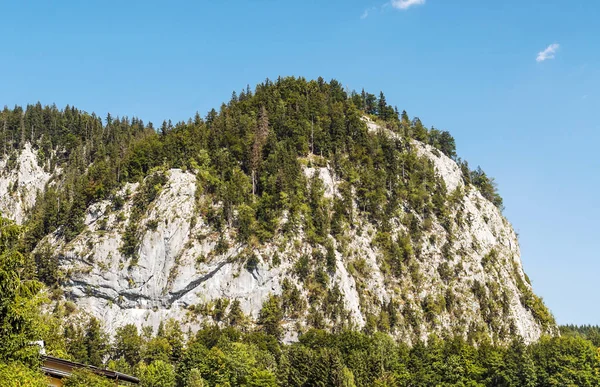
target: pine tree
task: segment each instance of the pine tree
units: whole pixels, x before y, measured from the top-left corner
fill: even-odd
[[[185,387],[208,387],[208,383],[202,378],[202,374],[201,373],[198,369],[194,368],[190,372],[186,382]]]
[[[241,326],[244,322],[244,315],[242,311],[240,301],[236,298],[232,303],[227,317],[227,321],[230,326]]]
[[[387,104],[386,99],[383,92],[380,92],[378,103],[378,113],[379,117],[383,119],[384,121],[388,119],[387,108]]]
[[[365,100],[366,112],[368,114],[376,114],[377,112],[377,99],[375,95],[367,92]]]
[[[261,327],[262,331],[279,339],[282,333],[281,322],[283,318],[283,314],[280,303],[280,300],[278,296],[271,295],[263,304],[262,308],[259,315],[258,323]]]
[[[266,143],[269,130],[269,120],[266,108],[262,105],[260,111],[257,126],[255,131],[250,160],[251,165],[252,183],[252,191],[253,195],[256,195],[257,187],[257,170],[259,169],[262,159],[262,152],[263,148]]]
[[[22,228],[12,222],[0,216],[0,362],[20,361],[30,365],[36,365],[39,358],[39,347],[30,343],[40,339],[41,333],[39,307],[41,302],[40,291],[42,287],[39,282],[22,277],[22,272],[25,261],[23,254],[18,251],[17,247],[22,234]]]
[[[108,350],[108,338],[105,332],[103,331],[99,320],[93,317],[90,320],[86,330],[84,341],[87,354],[87,359],[90,365],[98,366],[98,367],[102,365]]]
[[[128,324],[124,326],[116,329],[114,342],[114,357],[117,359],[123,358],[130,366],[134,366],[141,360],[141,354],[142,340],[135,325],[131,324]]]
[[[163,120],[163,122],[161,126],[160,132],[163,137],[167,135],[169,131],[169,128],[167,123],[166,120]]]
[[[412,132],[415,139],[422,142],[428,142],[428,134],[427,130],[423,125],[419,118],[415,117],[412,122]]]

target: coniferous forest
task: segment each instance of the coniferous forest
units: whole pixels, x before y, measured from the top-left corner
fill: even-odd
[[[428,219],[438,219],[451,236],[457,230],[448,216],[456,200],[428,160],[418,156],[407,139],[422,142],[457,162],[464,179],[500,210],[504,205],[493,178],[458,157],[454,138],[446,131],[426,127],[421,121],[388,104],[384,93],[348,92],[340,82],[286,77],[234,92],[229,103],[183,122],[166,121],[156,126],[137,117],[101,117],[71,107],[32,105],[0,111],[0,155],[7,171],[13,168],[22,149],[31,145],[45,171],[53,177],[39,194],[22,225],[0,216],[0,378],[6,386],[45,386],[38,347],[31,342],[43,340],[50,355],[138,376],[143,387],[263,386],[600,386],[600,327],[565,326],[529,345],[517,336],[495,339],[482,335],[433,335],[408,345],[391,335],[399,321],[393,309],[372,317],[360,331],[343,325],[328,327],[317,321],[293,343],[283,342],[281,323],[296,306],[293,297],[272,296],[264,303],[254,324],[236,303],[212,306],[212,321],[194,332],[175,320],[164,320],[157,329],[126,324],[109,335],[100,320],[81,311],[60,289],[68,274],[61,269],[58,255],[38,244],[50,233],[70,241],[84,231],[87,207],[99,201],[108,199],[116,210],[123,206],[123,198],[117,194],[127,183],[142,183],[119,247],[130,268],[137,264],[140,240],[139,219],[165,183],[164,171],[174,168],[195,172],[198,195],[211,200],[201,212],[215,231],[234,227],[239,242],[257,247],[272,240],[277,233],[293,234],[302,227],[310,244],[330,250],[328,235],[341,235],[360,211],[380,232],[378,244],[390,276],[401,276],[406,259],[414,259],[411,245],[425,228]],[[335,311],[336,301],[318,286],[320,276],[331,275],[335,267],[326,256],[297,264],[298,274],[310,290],[314,305]],[[316,180],[307,185],[302,164],[329,164],[343,182],[328,211],[324,209],[322,188]],[[554,319],[539,297],[527,291],[521,302],[543,327],[555,326]],[[390,214],[402,213],[407,206],[419,214],[419,222],[411,215],[404,218],[411,234],[399,243],[388,237],[395,226],[389,223]],[[65,386],[113,386],[84,368],[67,380]],[[363,117],[371,119],[394,136],[368,133]],[[491,301],[486,321],[492,326],[500,319],[492,311],[503,307]],[[450,308],[447,300],[437,306],[424,305],[433,321],[437,308]],[[288,221],[283,229],[278,226],[284,214]]]

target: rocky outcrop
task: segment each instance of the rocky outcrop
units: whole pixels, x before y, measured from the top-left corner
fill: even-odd
[[[24,147],[17,156],[7,157],[0,160],[0,213],[20,224],[26,219],[28,210],[32,208],[35,203],[38,192],[43,191],[46,184],[51,178],[51,174],[47,173],[38,163],[37,156],[30,143],[26,143]]]
[[[257,320],[263,302],[271,295],[285,295],[294,287],[299,308],[285,318],[286,340],[294,340],[298,332],[320,320],[320,325],[389,330],[400,339],[410,343],[433,334],[485,335],[502,342],[518,334],[528,343],[555,329],[554,323],[545,320],[522,267],[517,236],[501,212],[474,187],[465,184],[461,170],[455,162],[429,145],[411,141],[411,147],[418,156],[429,159],[447,189],[448,214],[445,221],[426,219],[408,207],[404,215],[390,214],[391,232],[383,233],[355,207],[354,224],[335,237],[328,235],[330,250],[309,243],[302,228],[291,237],[278,232],[267,244],[242,243],[236,236],[236,229],[228,224],[218,233],[208,223],[207,208],[221,206],[197,194],[195,172],[176,169],[165,171],[166,179],[155,199],[143,208],[136,208],[135,195],[142,195],[145,182],[125,185],[116,195],[123,200],[97,202],[87,209],[84,231],[68,242],[61,235],[60,230],[41,241],[39,246],[49,246],[59,258],[66,297],[75,301],[80,308],[102,319],[109,331],[128,323],[157,327],[161,320],[174,318],[194,329],[206,321],[222,321],[215,308],[227,309],[227,305],[236,299],[250,323]],[[36,192],[44,188],[51,176],[38,166],[32,149],[27,145],[17,158],[16,169],[6,170],[7,160],[0,161],[0,210],[21,223],[35,200]],[[297,265],[302,256],[332,255],[334,269],[324,276],[319,285],[336,306],[336,313],[325,312],[326,306],[312,305],[309,299],[313,287],[298,275]],[[324,197],[330,204],[339,194],[340,180],[325,161],[310,163],[303,169],[307,180],[317,176],[324,185]],[[381,243],[383,237],[402,247],[405,257],[392,274]],[[137,242],[134,256],[125,255],[122,248],[126,232],[134,232]],[[369,130],[400,138],[365,117]],[[419,224],[418,236],[414,236],[413,223]],[[282,226],[286,221],[285,214],[280,221]]]

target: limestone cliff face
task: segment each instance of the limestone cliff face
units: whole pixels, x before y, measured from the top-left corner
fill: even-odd
[[[134,261],[122,253],[123,235],[132,215],[135,196],[140,193],[140,184],[128,184],[117,194],[124,200],[121,207],[107,200],[94,204],[87,209],[84,231],[68,243],[56,233],[45,238],[39,245],[50,246],[57,255],[64,275],[64,293],[81,308],[101,318],[109,330],[128,323],[157,326],[164,318],[175,318],[193,328],[208,320],[220,320],[214,306],[224,300],[238,300],[250,324],[257,319],[263,302],[272,294],[289,298],[290,290],[296,288],[295,305],[303,305],[285,316],[286,340],[294,340],[298,332],[314,324],[315,316],[320,316],[319,325],[327,328],[343,324],[353,328],[388,329],[393,318],[391,333],[408,342],[426,338],[431,334],[487,335],[500,342],[518,334],[528,343],[555,329],[554,324],[542,318],[539,308],[542,303],[533,293],[522,268],[517,237],[511,226],[495,206],[483,197],[475,187],[465,185],[461,170],[454,161],[427,145],[413,142],[418,155],[430,159],[452,198],[450,209],[451,228],[436,221],[429,222],[410,243],[412,251],[393,276],[383,258],[384,252],[377,240],[379,232],[357,209],[353,227],[344,230],[341,237],[328,236],[333,248],[335,271],[326,276],[323,284],[338,312],[328,313],[329,306],[311,305],[308,286],[297,274],[297,263],[306,255],[314,255],[316,248],[307,243],[302,229],[291,238],[278,233],[268,244],[250,246],[237,241],[233,227],[217,234],[208,224],[203,198],[196,195],[196,177],[193,171],[174,169],[165,172],[167,178],[158,195],[136,220],[139,243]],[[0,209],[18,220],[23,220],[25,209],[32,204],[31,190],[42,188],[49,178],[32,160],[32,151],[28,147],[19,158],[19,171],[2,174]],[[329,166],[304,168],[307,177],[317,176],[324,182],[326,199],[338,195],[339,180]],[[20,183],[33,179],[26,191],[20,191],[22,205],[5,199],[7,181],[15,180],[16,172]],[[393,227],[392,242],[412,233],[404,219],[396,217],[389,220]],[[419,213],[406,209],[416,221],[422,222]],[[372,131],[383,130],[371,121],[367,123]]]
[[[0,212],[4,215],[20,224],[26,219],[27,211],[33,207],[38,192],[43,190],[46,184],[51,179],[51,174],[47,173],[38,163],[37,156],[28,142],[17,157],[12,159],[8,158],[0,159]]]

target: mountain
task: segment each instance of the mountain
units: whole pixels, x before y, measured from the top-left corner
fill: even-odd
[[[54,106],[5,109],[0,114],[1,137],[0,212],[27,227],[24,250],[30,253],[32,272],[55,290],[56,303],[74,302],[79,309],[101,318],[109,332],[129,323],[156,327],[170,317],[195,330],[205,323],[246,327],[271,324],[279,337],[291,342],[311,326],[336,331],[346,328],[388,332],[410,344],[435,333],[442,336],[461,335],[475,342],[488,338],[504,343],[518,336],[531,343],[545,333],[557,333],[553,317],[533,290],[522,267],[517,236],[501,212],[502,202],[493,182],[480,168],[473,170],[456,155],[454,140],[448,132],[425,128],[418,118],[412,119],[386,103],[384,94],[346,92],[339,82],[288,77],[246,88],[217,110],[174,125],[166,121],[157,129],[137,118],[100,118],[68,106],[61,110]]]

